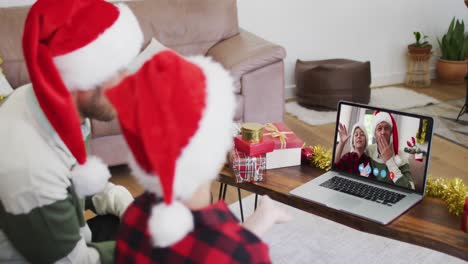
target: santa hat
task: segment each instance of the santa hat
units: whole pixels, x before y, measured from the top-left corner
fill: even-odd
[[[395,163],[399,166],[402,162],[400,157],[398,156],[399,150],[398,131],[396,123],[394,118],[393,115],[387,112],[381,112],[378,110],[374,112],[374,118],[372,122],[373,131],[375,136],[375,130],[378,124],[382,123],[380,122],[385,122],[389,124],[392,128],[392,135],[390,138],[390,143],[393,143],[394,157]]]
[[[354,148],[354,134],[356,129],[359,128],[362,130],[365,136],[365,148],[367,145],[368,137],[366,129],[363,123],[359,122],[352,127],[352,128],[350,136],[351,136],[350,145],[351,150],[355,149]]]
[[[192,212],[182,203],[190,199],[199,186],[216,178],[220,168],[225,161],[226,154],[233,144],[231,131],[235,106],[232,78],[220,65],[203,56],[184,58],[172,51],[167,50],[159,53],[143,65],[137,73],[128,77],[115,87],[106,91],[107,96],[116,109],[122,132],[133,155],[129,163],[133,173],[144,187],[149,191],[163,197],[164,202],[153,206],[148,226],[155,247],[167,247],[184,238],[194,227]]]
[[[96,158],[87,159],[85,146],[80,126],[80,120],[69,91],[74,90],[87,90],[94,89],[102,83],[112,78],[138,54],[142,44],[143,36],[137,20],[129,8],[124,5],[115,5],[102,0],[38,0],[31,8],[25,22],[23,41],[23,50],[28,70],[38,102],[50,123],[77,161],[79,165],[72,171],[72,179],[79,194],[88,195],[98,192],[103,188],[110,176],[107,166]]]

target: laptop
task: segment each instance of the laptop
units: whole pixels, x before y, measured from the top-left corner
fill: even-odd
[[[385,225],[391,222],[421,200],[424,195],[429,162],[434,122],[431,117],[343,101],[339,101],[338,108],[331,170],[324,174],[292,190],[289,194]],[[347,141],[345,136],[341,140],[340,130],[344,136],[344,127],[349,137]]]

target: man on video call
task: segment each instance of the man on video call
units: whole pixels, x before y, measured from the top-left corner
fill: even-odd
[[[373,120],[372,125],[374,132],[374,136],[376,140],[376,144],[372,144],[367,147],[367,152],[370,159],[372,170],[372,174],[377,179],[381,181],[398,185],[407,188],[414,189],[414,184],[407,159],[402,159],[398,149],[398,130],[394,118],[390,113],[377,111]]]

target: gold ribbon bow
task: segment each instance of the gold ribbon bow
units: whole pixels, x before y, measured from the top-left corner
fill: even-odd
[[[282,149],[286,148],[286,144],[287,134],[293,134],[293,132],[291,131],[279,131],[279,130],[275,125],[271,123],[267,123],[265,126],[266,131],[270,131],[268,133],[264,133],[264,136],[269,135],[274,138],[277,137],[279,138],[281,145],[281,149]]]

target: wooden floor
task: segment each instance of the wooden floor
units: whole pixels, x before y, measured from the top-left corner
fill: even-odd
[[[468,161],[468,149],[450,142],[435,135],[433,142],[429,172],[430,176],[435,177],[452,178],[456,177],[461,178],[468,184],[468,166],[465,165]],[[308,144],[313,145],[322,145],[328,148],[332,148],[332,135],[334,134],[335,124],[330,124],[318,126],[311,126],[287,114],[286,113],[284,121],[294,132]],[[450,85],[442,84],[434,79],[430,88],[410,88],[413,90],[433,97],[443,101],[460,98],[464,98],[466,90],[465,84],[461,85]],[[135,196],[141,193],[142,189],[130,175],[129,169],[125,166],[120,166],[111,168],[113,182],[126,186],[132,193]],[[227,188],[226,203],[232,203],[238,200],[237,190],[232,187]],[[212,193],[215,199],[218,197],[219,183],[215,182],[212,187]],[[242,197],[248,196],[249,192],[243,191],[241,193]]]

